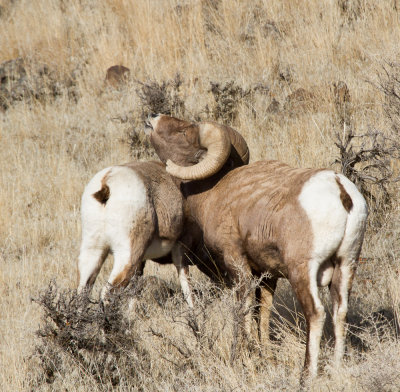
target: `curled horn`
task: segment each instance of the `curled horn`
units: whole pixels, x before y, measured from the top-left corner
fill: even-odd
[[[225,127],[227,130],[233,148],[236,152],[240,160],[239,165],[248,164],[249,162],[250,155],[248,146],[245,140],[240,133],[235,130],[234,129],[229,127]]]
[[[166,162],[167,166],[166,168],[167,172],[173,176],[186,180],[200,180],[211,176],[219,171],[227,160],[231,151],[231,142],[229,132],[227,131],[227,127],[221,126],[215,123],[201,123],[199,126],[199,141],[201,146],[207,148],[207,153],[204,159],[198,163],[192,166],[185,167],[177,165],[170,160]]]

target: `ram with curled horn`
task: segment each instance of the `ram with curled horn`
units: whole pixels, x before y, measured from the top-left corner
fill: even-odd
[[[152,115],[149,119],[151,141],[161,160],[167,164],[166,171],[181,181],[180,187],[184,200],[185,226],[195,228],[202,233],[204,243],[213,256],[216,263],[233,281],[239,283],[239,292],[244,295],[248,278],[268,273],[268,278],[263,279],[260,298],[261,306],[259,327],[262,341],[267,343],[270,309],[278,278],[283,277],[288,279],[302,307],[307,324],[307,339],[302,381],[312,379],[317,373],[320,341],[325,317],[325,310],[319,295],[318,287],[329,286],[332,300],[335,341],[334,362],[339,365],[344,354],[345,326],[349,295],[363,240],[367,216],[366,202],[354,184],[342,175],[326,169],[297,169],[277,161],[261,161],[239,167],[232,165],[227,157],[235,156],[240,160],[248,161],[248,149],[241,144],[235,145],[237,134],[227,127],[208,122],[193,124],[163,115]],[[180,239],[184,245],[186,240],[190,249],[192,238],[188,229]],[[244,328],[250,330],[249,311]]]
[[[201,254],[201,234],[197,227],[185,222],[183,211],[183,198],[179,188],[180,181],[168,174],[163,163],[150,161],[148,162],[134,162],[109,167],[98,172],[87,184],[82,196],[81,212],[82,226],[82,239],[78,265],[79,278],[78,291],[88,295],[109,253],[114,254],[114,264],[106,285],[102,291],[101,298],[106,302],[110,290],[126,287],[134,276],[142,275],[146,259],[151,259],[159,263],[174,263],[177,269],[183,293],[190,307],[194,307],[188,274],[188,264],[197,263],[200,269],[213,279],[219,278],[215,265],[209,262],[208,257],[191,257],[193,253]],[[191,123],[168,117],[170,128],[180,134],[175,140],[175,145],[179,144],[179,136],[185,140],[181,147],[187,161],[191,164],[197,164],[197,174],[191,173],[192,178],[208,177],[210,170],[217,171],[224,165],[230,169],[248,163],[248,148],[243,138],[235,130],[212,123]],[[180,245],[175,242],[180,238],[184,239],[186,247],[185,256]],[[201,160],[207,154],[210,164],[204,164],[208,160]],[[217,132],[220,127],[224,132]],[[230,139],[235,147],[231,147]],[[191,170],[193,166],[185,168]]]

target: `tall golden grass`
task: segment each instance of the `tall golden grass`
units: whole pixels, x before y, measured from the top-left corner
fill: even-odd
[[[138,94],[142,82],[172,80],[178,72],[184,82],[177,93],[185,105],[186,118],[208,118],[215,103],[209,83],[225,84],[233,81],[244,90],[253,88],[250,99],[239,99],[236,104],[238,112],[233,124],[247,139],[253,159],[278,159],[297,166],[330,167],[339,153],[334,143],[336,131],[343,132],[335,118],[335,103],[332,91],[333,83],[342,80],[348,85],[351,98],[351,127],[360,135],[373,128],[389,133],[391,125],[383,110],[384,96],[378,88],[378,75],[385,61],[399,61],[400,15],[398,1],[391,0],[377,2],[366,0],[296,1],[184,0],[105,0],[96,2],[88,0],[44,0],[40,2],[1,0],[0,5],[0,63],[20,57],[26,60],[28,71],[37,64],[47,64],[62,80],[75,73],[79,99],[75,100],[65,94],[53,99],[16,102],[0,115],[0,389],[6,391],[32,390],[41,369],[33,353],[39,339],[35,336],[43,311],[29,300],[54,279],[61,288],[74,288],[76,283],[76,264],[80,241],[80,199],[84,186],[94,173],[107,166],[132,160],[129,140],[132,130],[141,131],[142,102]],[[394,184],[389,187],[393,207],[380,211],[380,228],[368,228],[363,251],[366,261],[359,266],[350,306],[350,318],[364,331],[363,339],[370,344],[362,351],[350,342],[343,372],[329,371],[329,349],[324,350],[322,372],[314,390],[379,390],[400,390],[399,348],[398,336],[388,325],[383,334],[371,332],[365,325],[375,325],[377,312],[384,309],[399,320],[400,306],[400,219],[399,187]],[[294,323],[289,329],[282,324],[280,342],[273,349],[275,359],[269,366],[267,357],[243,352],[242,366],[228,364],[223,360],[228,343],[221,338],[221,359],[201,354],[196,361],[203,370],[203,377],[190,376],[190,385],[164,375],[171,370],[163,357],[152,363],[153,369],[141,386],[148,390],[294,390],[300,370],[304,347]],[[34,387],[46,390],[110,390],[106,385],[90,384],[72,371],[54,385],[44,383]],[[106,68],[120,63],[131,69],[131,80],[125,88],[109,89],[104,83]],[[285,315],[292,296],[289,286],[282,281],[276,300],[277,314]],[[145,274],[155,274],[176,285],[174,269],[149,264]],[[293,109],[288,97],[301,87],[309,93],[309,99]],[[160,311],[153,317],[176,339],[176,326]],[[146,342],[153,351],[168,349],[146,334]],[[104,281],[110,268],[110,259],[96,284],[96,291]],[[281,110],[275,112],[268,109],[273,99],[280,103]],[[144,390],[139,386],[121,385],[118,390]],[[223,328],[217,317],[210,328]],[[360,318],[372,319],[370,324],[356,321]],[[142,159],[153,156],[150,150]],[[213,306],[218,314],[218,300]],[[395,171],[400,163],[392,162]],[[261,85],[265,90],[254,90]]]

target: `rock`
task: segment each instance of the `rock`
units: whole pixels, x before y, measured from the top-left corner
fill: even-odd
[[[107,84],[111,86],[116,88],[124,84],[128,79],[130,75],[130,69],[124,66],[120,65],[114,65],[107,69],[106,76],[105,80]]]

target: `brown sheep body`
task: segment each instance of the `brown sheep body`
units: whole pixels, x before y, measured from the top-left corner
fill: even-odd
[[[288,279],[302,307],[307,323],[307,345],[302,379],[316,376],[320,342],[325,315],[325,311],[319,296],[318,287],[329,285],[332,299],[335,340],[335,363],[339,364],[344,354],[345,324],[349,295],[362,244],[367,215],[367,207],[364,199],[355,186],[346,177],[331,170],[317,169],[295,169],[276,161],[263,161],[231,169],[225,159],[234,144],[230,135],[221,127],[213,126],[208,123],[193,124],[163,115],[153,115],[150,120],[152,143],[162,161],[166,162],[168,173],[183,180],[180,186],[184,199],[186,223],[199,228],[204,238],[204,243],[214,257],[217,264],[232,280],[242,284],[243,293],[246,280],[253,275],[269,274],[270,278],[264,279],[261,291],[261,310],[260,333],[263,341],[268,339],[269,310],[278,277],[284,277]],[[190,230],[184,230],[181,242],[190,248],[192,239]],[[203,159],[195,165],[189,158],[200,153]],[[246,324],[249,330],[249,320]]]

